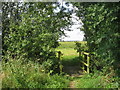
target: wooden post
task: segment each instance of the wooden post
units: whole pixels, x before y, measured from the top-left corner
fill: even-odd
[[[90,62],[90,57],[89,53],[85,52],[83,52],[83,59],[82,63],[83,63],[82,67],[83,71],[85,71],[85,73],[90,73],[90,66],[89,68]],[[87,70],[85,70],[85,66],[86,68],[87,66]]]
[[[89,66],[90,62],[90,58],[88,54],[87,56],[87,65],[88,63],[87,69],[87,73],[90,73]]]
[[[81,61],[82,65],[82,68],[85,73],[90,73],[90,54],[86,52],[81,52],[81,55],[83,59],[83,61]],[[85,70],[85,67],[87,67],[87,70]]]
[[[58,59],[60,62],[61,57],[60,59],[61,56],[61,52],[59,51],[58,51]]]

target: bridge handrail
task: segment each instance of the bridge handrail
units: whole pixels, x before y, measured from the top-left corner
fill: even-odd
[[[87,59],[87,63],[83,61],[86,59],[84,59],[80,62],[83,64],[82,67],[85,72],[90,73],[90,66],[89,68],[90,64],[90,53],[82,51],[82,53],[80,52],[78,53],[81,53],[83,58],[84,58],[85,54],[87,57],[86,61]],[[87,69],[86,71],[84,67],[85,67],[86,65]]]

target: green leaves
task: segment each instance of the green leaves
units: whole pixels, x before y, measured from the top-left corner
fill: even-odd
[[[83,51],[87,52],[88,50],[88,48],[87,43],[82,44],[78,42],[75,42],[76,47],[74,48],[78,51],[76,52],[82,52]]]
[[[48,3],[39,2],[37,3],[22,3],[22,8],[24,8],[25,9],[15,8],[13,9],[17,11],[20,18],[16,23],[14,19],[15,17],[16,19],[17,15],[13,16],[10,16],[9,21],[9,27],[6,27],[10,30],[4,29],[3,41],[4,40],[3,46],[3,50],[5,53],[6,56],[8,54],[5,52],[9,52],[11,53],[10,55],[12,58],[12,55],[16,57],[19,56],[23,56],[23,57],[28,59],[29,60],[39,61],[41,64],[44,60],[45,61],[48,59],[54,60],[54,59],[56,55],[54,52],[56,47],[58,46],[58,41],[57,41],[62,34],[63,36],[64,32],[60,29],[66,27],[67,28],[70,24],[69,20],[70,16],[70,14],[66,12],[59,12],[55,13],[54,10],[56,7],[54,7],[52,3],[48,2]],[[4,9],[4,13],[7,17],[7,13]],[[13,2],[13,7],[16,6]],[[7,20],[6,19],[4,24],[6,24]],[[5,28],[6,26],[4,25],[3,27]],[[55,2],[56,6],[58,7],[56,3]],[[6,36],[5,33],[5,32],[7,32]],[[13,11],[11,10],[11,12],[15,12]],[[6,51],[5,49],[6,47]]]
[[[120,5],[117,4],[119,3],[81,3],[77,3],[76,7],[80,8],[78,12],[82,12],[78,14],[79,17],[83,17],[82,22],[84,23],[83,27],[85,28],[81,30],[83,30],[84,31],[87,38],[87,42],[89,46],[90,51],[96,53],[96,61],[99,62],[99,67],[110,67],[110,66],[114,64],[112,63],[119,62],[118,58],[120,58],[115,54],[117,53],[118,55],[119,51],[119,46],[118,42],[120,42],[118,38],[119,38],[120,34],[119,34],[120,32],[118,23],[119,23],[119,15],[118,16],[120,9]],[[116,67],[115,63],[114,66],[115,67]],[[107,72],[107,69],[106,70]]]

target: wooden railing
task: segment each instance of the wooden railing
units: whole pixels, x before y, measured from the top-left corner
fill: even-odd
[[[79,52],[79,55],[80,61],[82,64],[82,70],[86,73],[90,73],[90,57],[89,53],[85,52],[81,51],[83,52]],[[59,64],[59,69],[61,74],[63,70],[63,66],[61,62],[62,58],[62,54],[63,55],[61,51],[56,51]],[[82,58],[83,59],[80,58],[81,56]],[[86,68],[85,69],[85,67],[86,67]]]
[[[80,54],[79,53],[79,58],[82,57],[82,60],[79,61],[82,63],[82,70],[86,73],[90,73],[90,57],[89,53],[85,52],[79,52]],[[86,67],[86,68],[85,69],[85,67]]]

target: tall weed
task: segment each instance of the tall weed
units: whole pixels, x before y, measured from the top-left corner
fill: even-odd
[[[6,63],[3,62],[2,67],[3,67],[3,71],[5,76],[2,80],[2,87],[5,88],[64,88],[68,86],[69,79],[68,81],[67,78],[63,76],[56,75],[52,75],[52,76],[44,72],[44,70],[42,70],[41,65],[40,65],[36,63],[31,62],[31,61],[27,63],[24,63],[20,60],[10,60]]]
[[[94,74],[87,74],[85,75],[81,78],[76,80],[76,87],[79,88],[118,88],[118,84],[119,86],[118,82],[114,81],[115,78],[109,78],[105,76],[104,76],[101,74],[96,73]]]

